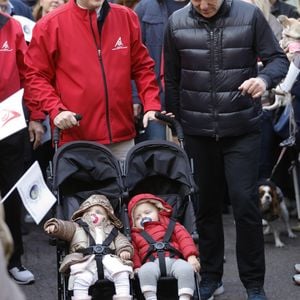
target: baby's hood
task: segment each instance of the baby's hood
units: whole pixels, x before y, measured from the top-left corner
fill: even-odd
[[[159,210],[159,214],[167,217],[171,217],[172,213],[172,207],[166,201],[159,197],[149,193],[145,193],[143,194],[139,194],[133,197],[130,201],[128,205],[128,210],[130,222],[130,223],[132,227],[133,221],[133,214],[135,209],[137,205],[145,202],[149,202],[155,205]]]

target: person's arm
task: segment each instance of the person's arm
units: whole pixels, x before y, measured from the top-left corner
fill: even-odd
[[[76,224],[74,222],[70,221],[66,221],[54,218],[52,218],[45,222],[44,227],[45,232],[50,235],[66,241],[71,241],[75,232],[76,228]]]
[[[180,99],[179,95],[180,91],[179,92],[180,80],[180,56],[173,38],[171,24],[172,16],[169,20],[165,33],[164,46],[164,62],[165,98],[166,111],[171,112],[175,115],[175,118],[179,119],[180,115],[179,114],[179,99]]]
[[[43,112],[48,112],[52,120],[62,111],[68,110],[63,104],[53,85],[55,79],[56,59],[59,54],[59,50],[57,46],[55,34],[50,34],[44,23],[36,23],[31,42],[25,56],[25,63],[27,67],[26,73],[25,88],[24,96],[30,110],[30,105],[35,105],[36,107],[40,107]],[[34,121],[39,117],[35,115],[31,116]]]
[[[265,81],[266,85],[266,90],[275,87],[285,76],[287,72],[289,64],[288,60],[268,23],[260,10],[257,8],[255,16],[254,28],[255,36],[254,43],[256,52],[264,67],[258,72],[258,77]]]
[[[199,253],[193,239],[185,227],[178,222],[177,221],[173,232],[173,233],[179,245],[180,249],[179,249],[183,256],[186,261],[188,257],[193,256],[198,257]]]
[[[135,81],[139,96],[143,105],[145,114],[148,111],[161,111],[161,105],[159,95],[159,88],[156,79],[154,69],[155,64],[153,60],[150,56],[146,47],[142,42],[140,25],[139,20],[136,14],[132,11],[128,13],[132,14],[131,15],[131,48],[131,60],[132,62],[131,67],[132,79]]]

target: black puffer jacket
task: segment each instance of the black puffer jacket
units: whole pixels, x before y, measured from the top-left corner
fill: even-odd
[[[217,137],[236,136],[260,129],[261,105],[259,99],[252,99],[249,95],[243,96],[232,102],[230,101],[238,91],[238,87],[246,80],[257,76],[257,59],[261,60],[265,67],[259,72],[258,76],[265,80],[269,89],[276,86],[285,75],[288,69],[288,61],[281,49],[267,22],[259,9],[253,5],[237,0],[225,0],[217,14],[211,19],[205,19],[198,14],[191,5],[175,12],[171,17],[168,24],[165,37],[165,65],[166,105],[167,111],[172,111],[182,124],[185,134]]]

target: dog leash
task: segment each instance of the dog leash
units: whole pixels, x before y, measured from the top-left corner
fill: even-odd
[[[295,119],[294,110],[292,104],[291,105],[290,103],[291,107],[289,115],[289,137],[280,143],[280,145],[282,148],[278,158],[271,172],[271,174],[269,178],[270,181],[274,175],[275,172],[285,153],[288,147],[290,147],[294,146],[296,142],[297,124]]]

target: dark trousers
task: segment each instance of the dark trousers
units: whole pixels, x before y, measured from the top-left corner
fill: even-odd
[[[262,220],[258,205],[257,179],[259,166],[260,134],[255,133],[243,136],[223,138],[218,141],[209,137],[189,136],[185,137],[186,150],[190,158],[194,159],[195,180],[199,188],[199,192],[194,203],[197,216],[197,225],[199,236],[199,245],[201,264],[201,276],[214,280],[221,280],[223,274],[224,240],[222,217],[222,209],[225,187],[225,182],[227,182],[229,196],[231,201],[236,227],[236,250],[238,267],[240,278],[246,288],[263,286],[265,273],[264,242],[262,230]]]
[[[28,139],[26,141],[26,129],[8,137],[0,142],[0,187],[2,198],[7,193],[24,173],[24,144]],[[23,247],[21,229],[21,213],[22,203],[17,191],[15,190],[6,200],[4,203],[5,213],[5,220],[11,232],[14,243],[14,252],[9,263],[9,267],[17,266],[21,264],[21,256],[23,253]]]

